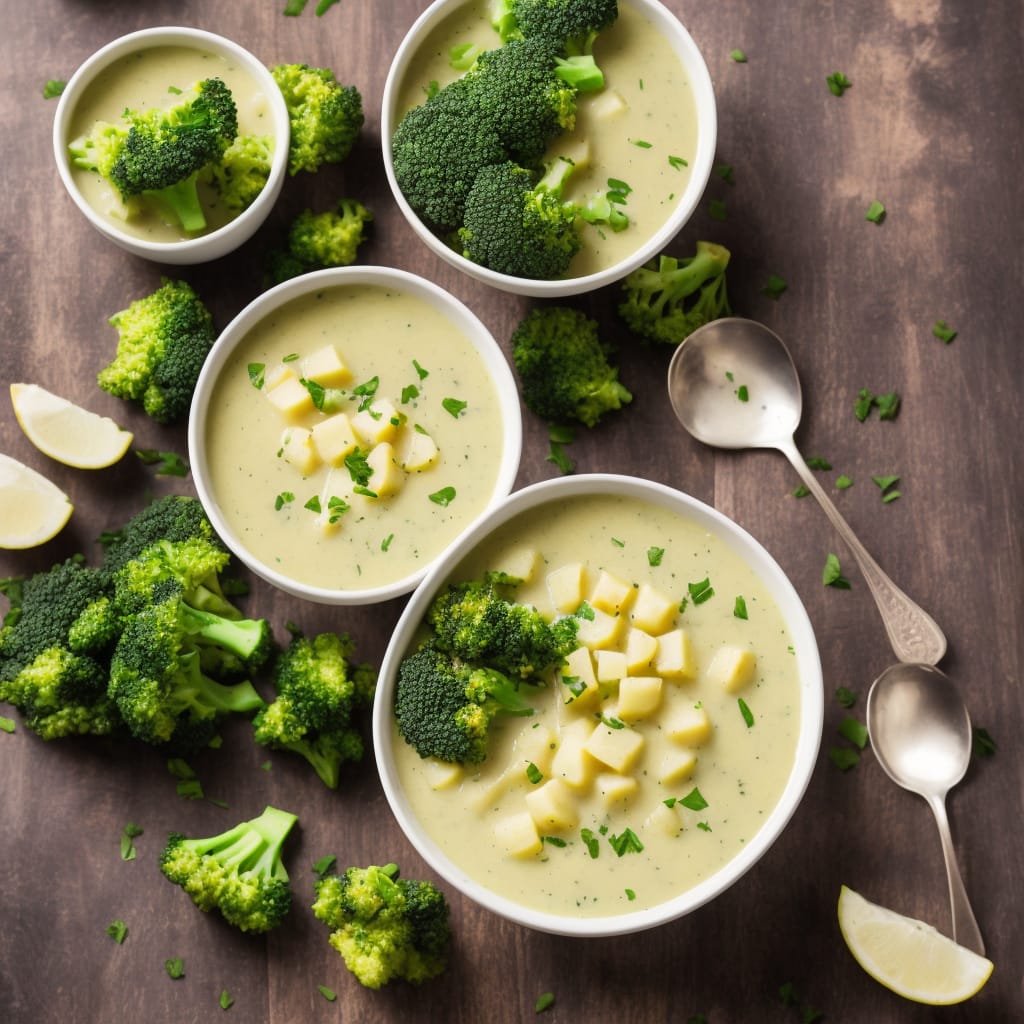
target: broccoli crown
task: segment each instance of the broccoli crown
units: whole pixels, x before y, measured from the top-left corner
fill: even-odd
[[[189,839],[180,834],[172,833],[160,858],[160,868],[165,877],[185,890],[199,909],[207,912],[216,908],[228,922],[243,931],[263,933],[281,924],[292,904],[289,877],[280,854],[283,844],[297,819],[294,814],[268,806],[258,818],[242,823],[215,837]]]
[[[721,245],[698,240],[695,256],[679,259],[664,255],[629,274],[623,281],[623,298],[618,308],[620,316],[631,330],[648,340],[675,345],[703,324],[730,313],[725,281],[725,272],[730,256],[730,251]],[[687,306],[685,301],[699,291],[699,297]]]
[[[618,17],[617,0],[500,0],[515,27],[514,31],[524,38],[539,38],[552,41],[564,47],[570,53],[589,52],[597,34],[612,24]]]
[[[207,165],[204,173],[225,208],[234,212],[239,212],[247,208],[258,196],[268,180],[272,164],[274,139],[270,136],[238,136],[224,152],[220,160]]]
[[[506,160],[507,155],[496,127],[477,114],[464,79],[459,79],[442,89],[423,104],[408,111],[397,126],[392,138],[393,167],[396,180],[410,206],[439,229],[447,230],[458,228],[462,222],[467,197],[481,168]]]
[[[506,599],[500,592],[501,585],[489,578],[449,585],[434,601],[427,613],[427,622],[434,628],[436,647],[463,661],[485,665],[515,678],[526,679],[537,676],[562,662],[575,646],[576,620],[570,617],[549,624],[535,608]]]
[[[248,681],[227,686],[207,676],[201,666],[200,644],[208,639],[204,632],[213,629],[204,614],[196,622],[197,613],[173,597],[140,610],[129,618],[111,657],[108,693],[134,737],[151,744],[170,744],[181,749],[199,746],[213,738],[218,716],[225,713],[254,711],[264,706],[261,697]],[[253,641],[250,620],[233,621],[221,619],[216,625],[217,640],[223,645],[235,639],[235,655],[244,658]]]
[[[396,978],[419,984],[442,973],[447,964],[447,949],[451,936],[448,905],[443,893],[431,882],[400,879],[396,864],[382,866],[350,867],[342,875],[327,877],[318,882],[313,910],[316,917],[332,929],[330,943],[341,955],[347,967],[364,986],[376,990]]]
[[[279,64],[271,68],[271,72],[284,97],[290,120],[289,172],[293,175],[303,170],[315,173],[321,165],[341,163],[350,154],[364,121],[361,93],[355,86],[341,86],[331,70],[302,64]]]
[[[218,543],[204,537],[194,537],[178,541],[157,540],[120,568],[114,577],[115,604],[122,613],[131,613],[174,594],[180,594],[186,602],[202,607],[207,604],[206,595],[212,595],[214,599],[219,592],[218,576],[230,561],[230,554]],[[241,617],[232,607],[233,617]]]
[[[537,415],[554,422],[577,420],[592,428],[607,411],[615,410],[632,400],[632,394],[618,381],[618,370],[609,361],[610,349],[599,340],[598,324],[581,312],[567,307],[552,306],[535,309],[524,318],[513,333],[511,341],[513,361],[520,378],[524,403]]]
[[[341,199],[335,209],[314,214],[311,210],[305,210],[297,216],[289,229],[287,252],[271,254],[270,274],[274,284],[306,272],[331,267],[350,265],[356,261],[358,248],[365,239],[367,226],[373,219],[373,214],[355,199]]]
[[[162,285],[154,292],[133,302],[109,319],[119,336],[114,360],[99,372],[97,380],[102,389],[120,398],[141,401],[147,414],[159,423],[166,424],[177,420],[188,411],[201,368],[214,340],[212,316],[187,282],[164,279]]]
[[[337,788],[342,763],[361,760],[364,750],[362,736],[353,723],[354,712],[371,706],[376,682],[376,671],[368,665],[352,666],[353,642],[347,634],[324,633],[312,638],[296,636],[275,661],[273,676],[278,697],[255,716],[254,724],[256,742],[271,748],[290,750],[306,758],[329,788]]]

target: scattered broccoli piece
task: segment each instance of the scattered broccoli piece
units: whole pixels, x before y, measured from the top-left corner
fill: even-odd
[[[285,840],[298,818],[294,814],[268,806],[259,817],[242,823],[215,837],[190,839],[176,833],[171,834],[160,858],[160,870],[169,880],[183,888],[204,913],[216,908],[228,922],[243,931],[263,933],[279,925],[288,913],[292,897],[288,874],[282,861],[281,850]]]
[[[700,326],[720,317],[731,315],[727,294],[725,273],[730,257],[729,249],[717,244],[699,240],[694,257],[679,259],[664,255],[629,274],[623,281],[623,299],[618,308],[621,317],[632,331],[649,340],[662,343],[677,344]],[[686,300],[699,290],[700,294],[687,308]]]
[[[171,108],[154,108],[144,111],[126,110],[124,116],[127,128],[98,121],[88,133],[68,144],[72,162],[80,168],[96,171],[113,183],[125,202],[139,197],[153,205],[188,232],[202,231],[207,223],[197,190],[199,176],[209,165],[219,162],[237,135],[237,108],[229,88],[218,77],[199,81],[178,96]]]
[[[301,171],[316,172],[323,164],[337,164],[344,161],[352,149],[364,122],[361,94],[357,88],[340,84],[331,70],[298,63],[274,65],[270,70],[284,97],[290,121],[289,173],[294,175]]]
[[[315,214],[310,210],[305,210],[296,217],[289,230],[287,250],[272,253],[269,273],[272,283],[276,284],[303,273],[325,268],[351,265],[356,260],[358,248],[365,239],[367,225],[373,220],[373,214],[355,199],[341,199],[335,209]]]
[[[537,415],[549,421],[560,423],[576,419],[591,428],[607,412],[618,409],[632,400],[632,394],[618,379],[618,369],[609,362],[611,348],[600,341],[597,322],[578,311],[567,307],[552,306],[535,309],[521,321],[511,337],[513,362],[520,377],[523,402]]]
[[[277,698],[257,714],[253,722],[256,742],[268,748],[290,750],[304,757],[313,767],[324,784],[334,790],[338,785],[343,762],[361,760],[364,752],[363,737],[353,723],[354,712],[371,707],[376,681],[376,671],[369,665],[352,666],[354,645],[350,637],[344,634],[324,633],[311,639],[296,635],[275,662],[273,675]]]
[[[449,908],[443,893],[430,882],[400,879],[397,865],[389,864],[384,866],[350,867],[341,875],[328,876],[317,883],[313,913],[332,930],[329,943],[339,952],[348,968],[362,985],[375,990],[397,978],[419,984],[442,973],[447,965],[447,948],[450,941]]]
[[[97,375],[98,384],[104,390],[122,399],[141,401],[146,413],[160,424],[172,423],[187,413],[200,371],[214,340],[212,317],[192,288],[186,282],[164,279],[162,286],[149,295],[134,301],[109,319],[119,334],[115,359]]]
[[[273,159],[273,137],[266,135],[238,136],[225,151],[220,161],[208,165],[205,174],[224,207],[233,212],[239,212],[245,209],[258,197],[269,177]]]

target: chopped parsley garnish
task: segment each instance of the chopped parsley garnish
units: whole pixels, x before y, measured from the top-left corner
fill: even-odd
[[[442,400],[442,407],[455,418],[458,418],[467,407],[468,403],[464,401],[449,397]]]
[[[353,388],[351,393],[355,396],[358,396],[361,400],[357,411],[362,411],[368,409],[371,404],[379,386],[379,376],[375,376]]]
[[[627,900],[632,901],[636,900],[636,895],[635,891],[629,888],[627,888],[624,890]]]
[[[855,749],[849,748],[833,747],[829,749],[828,755],[833,764],[842,771],[846,772],[856,766],[860,758],[859,752]]]
[[[838,728],[839,734],[860,749],[864,749],[868,740],[868,731],[866,726],[856,718],[849,716],[842,720]]]
[[[736,395],[739,401],[744,402],[749,402],[749,390],[747,385],[740,385],[736,391]]]
[[[598,859],[600,851],[600,846],[598,838],[592,830],[584,827],[581,831],[581,838],[587,849],[589,856],[593,859]]]
[[[629,142],[633,145],[639,148],[647,149],[652,148],[652,144],[646,140],[636,139],[630,139]]]
[[[234,1000],[226,989],[221,992],[219,1003],[220,1007],[224,1010],[228,1009],[233,1005]]]
[[[328,855],[315,862],[312,866],[312,872],[321,877],[331,870],[336,863],[337,859],[336,855]]]
[[[607,727],[614,730],[621,730],[626,728],[625,723],[619,718],[602,714],[597,714],[596,717]]]
[[[729,56],[735,63],[744,63],[748,60],[743,49],[735,48],[730,51]]]
[[[200,781],[195,772],[187,762],[180,758],[170,758],[167,763],[168,772],[178,780],[176,787],[176,791],[179,796],[186,799],[203,799],[204,793]]]
[[[843,575],[838,557],[833,553],[829,553],[822,573],[822,581],[825,586],[830,586],[836,589],[850,589],[851,584]]]
[[[625,548],[625,542],[617,538],[611,537],[611,543],[615,546],[621,548]]]
[[[874,397],[868,389],[864,388],[859,391],[854,407],[854,413],[859,422],[864,422],[867,418],[874,404]]]
[[[179,957],[165,959],[165,970],[169,977],[174,980],[178,980],[184,977],[184,964],[183,959]]]
[[[803,498],[809,496],[811,492],[805,485],[800,485],[791,492],[792,496],[796,498]]]
[[[595,618],[595,613],[593,608],[584,600],[580,605],[574,614],[575,617],[584,619],[588,621],[593,621]]]
[[[407,385],[402,390],[400,400],[402,404],[407,404],[418,397],[420,392],[417,386],[413,385]]]
[[[529,782],[533,785],[539,784],[543,780],[544,775],[534,762],[528,762],[526,769],[526,776]]]
[[[831,93],[836,96],[842,96],[845,90],[851,87],[852,83],[848,77],[842,72],[837,71],[826,77],[826,82]]]
[[[554,994],[550,992],[545,992],[538,997],[535,1004],[535,1012],[540,1013],[548,1009],[554,1004],[555,1000]]]
[[[708,205],[708,213],[711,218],[718,221],[723,221],[727,219],[727,209],[725,201],[720,199],[712,199]]]
[[[632,829],[627,827],[622,833],[617,836],[613,834],[608,836],[608,841],[617,855],[621,857],[630,852],[642,852],[644,848],[643,843]]]
[[[696,826],[699,830],[710,833],[712,829],[708,822],[704,821],[702,822],[698,822]]]
[[[844,708],[848,709],[853,707],[856,703],[857,697],[853,691],[846,687],[840,685],[835,692],[835,696],[838,703]]]
[[[285,491],[279,493],[276,497],[274,503],[275,511],[279,511],[288,504],[289,504],[295,501],[295,494],[289,491]]]
[[[265,371],[266,367],[264,363],[253,362],[248,364],[247,371],[250,382],[255,389],[262,389],[265,382]]]
[[[776,300],[787,290],[788,284],[785,279],[773,273],[769,275],[768,280],[761,290],[762,294],[769,298]]]
[[[143,834],[143,829],[137,825],[130,823],[124,826],[121,837],[120,843],[121,859],[125,861],[135,860],[137,853],[133,843],[133,839]]]
[[[337,998],[336,992],[327,986],[322,984],[317,986],[317,989],[324,999],[330,1002],[334,1002]]]
[[[299,352],[287,354],[282,358],[282,362],[285,363],[293,362],[299,359]]]
[[[379,496],[377,492],[363,485],[357,485],[353,487],[353,493],[366,497],[375,499]]]
[[[829,471],[833,468],[831,463],[823,457],[817,456],[819,457],[812,457],[806,460],[807,468],[818,471]]]
[[[565,840],[559,837],[548,835],[544,835],[540,837],[542,842],[558,848],[565,848],[568,844]]]
[[[652,546],[653,547],[648,548],[647,554],[648,562],[651,567],[656,567],[661,565],[665,551],[664,548]]]
[[[729,185],[735,185],[734,170],[731,164],[718,164],[714,170],[716,175]]]
[[[16,725],[15,721],[4,716],[0,716],[0,731],[10,734],[14,733],[16,729]]]
[[[679,798],[678,802],[688,809],[695,811],[699,811],[707,808],[709,804],[700,792],[698,787],[694,787],[686,796]]]
[[[456,498],[456,491],[454,487],[449,486],[441,489],[429,495],[429,500],[442,507],[446,507]]]
[[[353,483],[366,486],[374,470],[369,465],[367,459],[367,453],[358,448],[344,457],[344,465],[348,470]]]
[[[610,191],[606,194],[610,202],[615,203],[624,204],[629,193],[632,193],[632,187],[623,180],[615,178],[607,178],[607,185]]]
[[[950,344],[957,336],[957,331],[949,326],[944,320],[937,320],[932,329],[933,335],[945,343]]]
[[[976,726],[972,728],[972,748],[973,754],[977,757],[988,757],[993,755],[998,747],[986,728]]]
[[[188,463],[179,455],[173,452],[150,449],[135,449],[135,454],[145,465],[155,467],[155,474],[158,478],[167,477],[187,477],[189,470]]]
[[[886,211],[885,207],[879,200],[873,200],[870,204],[865,214],[865,219],[875,224],[879,224],[885,219]]]
[[[577,698],[585,692],[587,688],[586,682],[577,676],[562,676],[563,683],[568,687],[573,699]]]
[[[882,492],[882,500],[884,504],[898,499],[902,493],[893,487],[900,480],[899,476],[893,475],[891,476],[873,476],[871,480],[879,487]]]
[[[737,702],[739,710],[748,729],[754,727],[755,719],[753,713],[743,698],[738,698]]]
[[[66,86],[66,82],[62,80],[52,79],[46,82],[42,90],[42,95],[44,99],[50,99],[58,97],[62,94]]]
[[[687,160],[681,157],[670,155],[668,158],[668,162],[673,169],[678,170],[689,166]]]
[[[326,394],[326,389],[316,381],[303,377],[299,381],[305,388],[309,394],[314,407],[318,410],[322,411],[324,407]]]
[[[735,600],[733,614],[735,618],[743,620],[748,620],[749,617],[745,600],[743,596],[737,596]]]
[[[424,380],[430,373],[420,365],[417,360],[413,359],[412,364],[420,380]]]
[[[392,533],[382,540],[381,545],[381,551],[386,552],[388,551],[392,542],[394,538],[394,534]]]
[[[106,934],[112,938],[117,944],[123,944],[128,932],[127,926],[123,920],[117,919],[107,926],[106,930]]]
[[[693,583],[688,583],[688,589],[690,598],[696,606],[704,603],[714,595],[714,590],[710,583],[710,579],[707,576],[704,580]]]
[[[841,490],[849,489],[853,484],[852,479],[846,475],[840,475],[835,482],[836,489]]]
[[[868,389],[863,388],[859,391],[854,407],[855,417],[861,422],[865,421],[873,408],[878,408],[880,420],[892,420],[897,417],[901,402],[900,395],[896,392],[875,396]]]
[[[305,503],[303,507],[308,510],[318,514],[322,511],[322,508],[319,496],[314,495]]]
[[[573,461],[566,452],[563,442],[551,437],[549,440],[549,452],[546,458],[546,461],[553,463],[563,475],[568,475],[573,473],[575,469],[575,465]]]

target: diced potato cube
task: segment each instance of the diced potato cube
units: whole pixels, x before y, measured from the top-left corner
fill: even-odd
[[[678,607],[678,603],[660,592],[645,581],[639,585],[631,613],[632,625],[654,635],[666,632],[671,626]]]
[[[591,652],[585,647],[580,647],[568,655],[560,672],[563,683],[569,691],[564,701],[575,710],[585,711],[600,699],[600,692],[593,665]]]
[[[326,387],[340,387],[352,379],[351,371],[341,358],[333,344],[328,344],[309,355],[303,361],[303,374],[308,380],[313,380]]]
[[[625,722],[632,722],[649,716],[659,708],[661,702],[663,681],[659,676],[629,676],[621,680],[619,686],[616,716]]]
[[[642,672],[650,667],[657,652],[658,642],[653,636],[636,627],[631,627],[626,631],[625,654],[627,662],[627,671],[632,672]]]
[[[534,548],[523,545],[504,552],[495,562],[495,570],[520,580],[525,583],[532,582],[540,559],[539,552]]]
[[[611,614],[617,614],[623,612],[634,594],[634,587],[629,583],[602,569],[589,598],[589,603],[594,607]]]
[[[676,802],[670,807],[663,802],[658,804],[644,822],[644,830],[659,833],[668,837],[678,836],[683,830],[683,821]]]
[[[293,379],[297,377],[293,369],[288,364],[280,363],[265,369],[264,380],[264,390],[268,392],[289,379]]]
[[[707,669],[708,682],[721,686],[726,692],[734,693],[745,687],[754,679],[756,672],[756,656],[749,649],[725,646],[718,649]]]
[[[396,433],[394,441],[396,462],[407,472],[419,472],[432,466],[438,459],[439,451],[436,444],[431,436],[405,424]]]
[[[680,627],[657,637],[658,644],[654,664],[655,670],[660,676],[683,679],[694,679],[697,669],[696,662],[688,633]]]
[[[644,738],[640,733],[630,728],[612,728],[601,722],[595,729],[585,744],[585,748],[589,754],[617,772],[626,772],[636,762],[644,745]]]
[[[369,446],[392,440],[402,422],[402,417],[389,399],[381,398],[373,401],[368,407],[353,414],[351,418],[351,424],[359,438]]]
[[[638,781],[631,776],[614,773],[600,773],[595,780],[595,787],[605,807],[611,809],[618,805],[626,802],[638,792]]]
[[[311,396],[306,388],[297,377],[292,376],[285,379],[266,393],[268,400],[282,413],[289,416],[296,416],[310,412],[314,408]]]
[[[421,763],[422,770],[431,789],[437,791],[451,788],[461,781],[464,769],[459,765],[433,758],[426,758]]]
[[[374,492],[379,499],[395,494],[402,486],[405,478],[404,473],[394,460],[394,450],[391,444],[387,442],[382,442],[374,447],[367,456],[366,461],[372,472],[367,485],[368,489]]]
[[[325,462],[333,466],[341,466],[345,457],[358,447],[359,442],[353,430],[348,415],[344,413],[338,413],[318,422],[312,429],[312,439],[320,458]]]
[[[712,729],[710,720],[704,708],[686,704],[674,708],[665,718],[663,725],[667,736],[677,743],[689,746],[698,746],[706,742],[711,737]]]
[[[611,119],[626,112],[628,105],[623,97],[613,89],[604,89],[589,98],[591,94],[587,94],[589,99],[588,112],[592,117],[604,120]]]
[[[596,661],[596,673],[598,682],[617,682],[627,675],[627,664],[625,654],[619,651],[599,650],[595,653]]]
[[[600,610],[591,608],[589,617],[580,617],[578,621],[577,640],[593,650],[612,647],[615,643],[619,634],[623,621],[621,617],[614,616]]]
[[[571,614],[578,610],[583,600],[585,570],[582,563],[569,563],[550,572],[546,579],[547,587],[553,606],[558,613]]]
[[[309,476],[321,462],[313,443],[311,431],[305,428],[296,426],[285,430],[282,435],[280,452],[282,457],[304,477]]]
[[[525,800],[529,813],[538,829],[553,829],[557,830],[574,828],[578,824],[579,816],[575,795],[569,786],[560,778],[551,778],[527,794]]]
[[[495,837],[508,855],[517,858],[527,858],[535,855],[541,850],[542,844],[536,824],[529,812],[523,811],[501,819],[494,827]]]
[[[599,765],[585,750],[585,744],[594,730],[594,721],[589,718],[580,718],[563,727],[560,732],[558,748],[555,752],[551,762],[551,774],[578,790],[590,784]]]
[[[697,754],[690,750],[670,750],[665,753],[662,759],[657,778],[660,783],[667,786],[674,785],[687,779],[691,776],[697,765]]]

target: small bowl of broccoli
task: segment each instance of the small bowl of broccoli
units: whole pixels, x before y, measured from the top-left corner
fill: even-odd
[[[179,26],[143,29],[111,41],[86,60],[72,76],[60,97],[53,128],[53,146],[59,174],[73,202],[103,236],[136,255],[169,265],[191,265],[215,260],[242,245],[264,222],[280,193],[288,169],[290,126],[285,98],[266,65],[233,41],[202,30]]]
[[[386,174],[396,202],[417,236],[438,256],[475,279],[516,294],[555,297],[588,292],[622,278],[658,254],[691,217],[712,170],[717,132],[716,105],[710,76],[697,45],[673,14],[654,0],[437,0],[411,26],[395,55],[384,87],[381,132]]]

